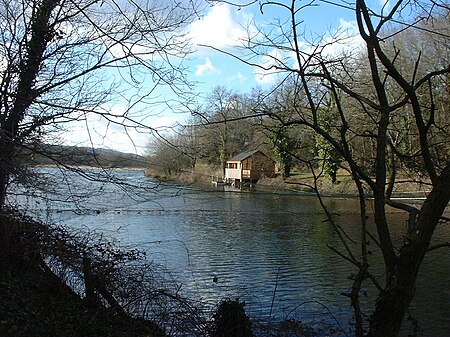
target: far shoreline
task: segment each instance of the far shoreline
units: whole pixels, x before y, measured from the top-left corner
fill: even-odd
[[[307,188],[308,182],[312,185],[312,177],[305,177],[295,180],[295,175],[286,180],[279,175],[275,178],[261,178],[253,187],[245,186],[241,189],[264,193],[294,194],[299,195],[317,197],[316,192],[311,188]],[[157,173],[154,171],[147,169],[144,173],[147,177],[159,180],[165,182],[171,182],[177,184],[182,184],[188,186],[195,186],[215,189],[220,191],[220,187],[214,188],[212,178],[218,175],[189,171],[185,170],[175,175],[168,175]],[[358,199],[359,197],[352,180],[348,175],[338,175],[338,184],[333,184],[326,178],[319,178],[319,184],[320,196],[326,198],[351,199]],[[391,200],[404,200],[411,204],[422,204],[430,190],[423,188],[427,185],[420,185],[421,188],[414,189],[410,184],[403,190],[398,190],[393,193]],[[366,200],[372,200],[373,196],[370,194],[366,194]],[[299,182],[302,178],[305,182]],[[241,188],[235,188],[237,192]]]

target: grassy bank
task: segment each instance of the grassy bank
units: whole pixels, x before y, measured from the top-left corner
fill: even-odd
[[[294,172],[290,177],[286,178],[279,176],[272,178],[263,178],[257,183],[266,186],[270,186],[287,190],[298,191],[313,193],[316,186],[321,195],[328,196],[354,197],[359,195],[352,177],[346,171],[340,170],[337,176],[337,180],[334,184],[327,176],[321,176],[315,181],[312,173],[298,172]],[[422,198],[426,196],[429,191],[429,185],[415,181],[410,177],[404,175],[397,178],[393,192],[393,197],[405,197]]]

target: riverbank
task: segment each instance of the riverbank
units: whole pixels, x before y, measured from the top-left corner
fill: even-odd
[[[263,178],[257,183],[263,186],[271,186],[276,188],[280,186],[282,189],[310,193],[315,194],[315,187],[322,196],[349,197],[358,197],[358,192],[355,184],[352,178],[347,172],[340,170],[337,176],[337,180],[334,184],[327,176],[321,176],[315,181],[311,173],[295,173],[286,179],[280,176],[273,178]],[[425,198],[430,191],[430,186],[424,183],[413,181],[408,177],[399,177],[396,181],[392,196],[392,199],[399,198],[411,198],[419,200]],[[370,198],[370,192],[366,195]]]
[[[108,337],[112,336],[133,337],[165,337],[164,331],[152,322],[119,315],[112,307],[108,307],[99,301],[90,301],[81,297],[65,283],[68,282],[53,272],[44,260],[45,255],[39,247],[45,231],[43,225],[17,215],[2,211],[0,217],[0,336],[7,337],[41,337],[53,336],[76,337]],[[61,254],[69,254],[65,247],[61,247]]]
[[[208,166],[204,166],[199,169],[194,171],[186,170],[182,170],[176,173],[169,174],[158,170],[152,167],[148,167],[144,172],[145,176],[167,182],[175,182],[185,184],[191,184],[207,186],[211,186],[213,181],[219,177],[223,176],[219,170]]]
[[[95,306],[84,301],[73,292],[53,275],[36,266],[32,261],[23,260],[14,267],[4,261],[0,262],[0,336],[7,337],[46,337],[51,336],[82,337],[86,336],[95,337],[124,336],[123,337],[165,336],[162,332],[156,333],[157,328],[145,321],[119,317],[109,309],[99,305]]]
[[[279,174],[272,178],[264,177],[258,180],[256,187],[264,191],[279,192],[289,192],[316,195],[315,189],[316,187],[321,195],[327,197],[353,198],[358,197],[358,192],[354,182],[350,175],[345,170],[339,170],[336,183],[332,183],[330,179],[322,174],[315,182],[313,175],[309,173],[294,172],[291,176],[287,178],[283,177]],[[163,181],[167,181],[191,185],[210,186],[221,176],[221,171],[213,168],[203,168],[196,171],[189,171],[185,170],[175,174],[164,174],[152,169],[147,169],[144,175]],[[431,190],[427,184],[416,182],[407,176],[397,179],[392,198],[423,200]]]

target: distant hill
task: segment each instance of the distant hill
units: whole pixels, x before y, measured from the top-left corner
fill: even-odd
[[[39,146],[39,151],[28,153],[34,165],[51,165],[60,163],[64,165],[79,166],[107,167],[110,168],[146,168],[148,164],[145,157],[134,154],[125,153],[109,149],[97,149],[89,147],[82,147],[44,144]]]

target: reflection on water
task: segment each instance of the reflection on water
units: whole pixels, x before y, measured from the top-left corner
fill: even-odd
[[[121,175],[141,191],[138,195],[130,194],[127,189],[105,184],[88,182],[71,192],[77,194],[96,192],[93,197],[70,203],[51,201],[47,206],[53,220],[72,226],[84,226],[102,231],[126,244],[132,243],[146,250],[154,260],[166,266],[182,285],[182,289],[192,297],[213,303],[225,297],[238,297],[246,301],[246,309],[254,316],[266,319],[270,314],[276,318],[294,317],[310,323],[318,324],[322,321],[334,323],[328,309],[343,326],[348,326],[351,315],[348,299],[340,294],[348,291],[351,283],[347,278],[354,271],[350,265],[331,251],[327,245],[341,249],[335,233],[325,219],[316,198],[301,195],[211,190],[205,191],[173,185],[159,185],[144,177],[142,173],[122,171]],[[413,311],[423,328],[424,336],[446,336],[450,325],[450,289],[450,266],[448,250],[436,250],[427,257],[421,272]],[[335,199],[326,201],[331,210],[339,214],[338,222],[355,241],[358,237],[356,200]],[[406,222],[404,216],[393,213],[390,220],[400,229],[394,235],[394,240],[401,240],[401,230]],[[448,225],[438,230],[438,237],[448,238],[450,232]],[[373,241],[370,246],[373,257],[380,255]],[[61,197],[69,193],[66,186],[58,186]],[[374,261],[371,267],[379,271],[382,280],[381,266]],[[42,217],[42,205],[34,205],[39,211]],[[369,287],[368,307],[372,304]],[[67,177],[74,180],[79,185],[78,177]]]

